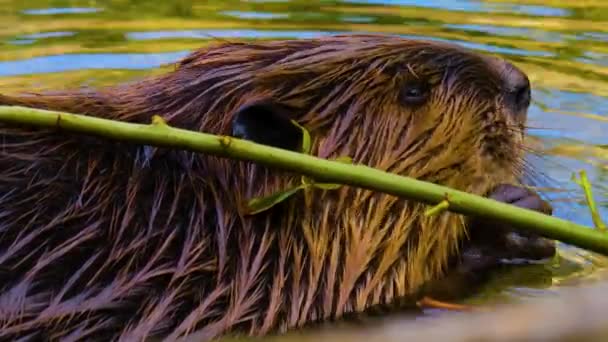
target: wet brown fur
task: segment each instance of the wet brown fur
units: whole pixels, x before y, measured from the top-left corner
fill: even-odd
[[[0,126],[0,335],[71,340],[78,338],[138,340],[150,336],[180,337],[197,330],[197,336],[207,340],[234,330],[254,335],[283,331],[320,319],[334,318],[409,294],[426,281],[440,276],[466,234],[464,217],[448,213],[425,219],[423,205],[374,192],[349,187],[329,192],[316,191],[303,194],[267,214],[244,218],[237,205],[252,197],[271,193],[298,181],[298,176],[248,163],[180,151],[164,150],[39,129]],[[502,109],[500,74],[488,58],[453,46],[387,36],[359,35],[304,40],[213,45],[190,54],[171,73],[130,84],[96,90],[13,97],[0,96],[0,103],[61,110],[126,121],[149,123],[152,115],[162,115],[170,125],[218,134],[230,134],[232,115],[241,105],[268,99],[293,107],[293,118],[310,130],[314,138],[313,154],[325,158],[350,155],[356,162],[483,195],[499,183],[516,182],[522,170],[519,123]],[[407,106],[399,96],[404,84],[417,78],[433,83],[431,98],[421,106]]]

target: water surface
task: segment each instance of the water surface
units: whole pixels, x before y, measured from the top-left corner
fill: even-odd
[[[544,186],[559,187],[567,192],[546,194],[555,200],[556,215],[587,225],[593,225],[586,207],[575,201],[581,199],[581,191],[570,179],[572,172],[585,169],[595,187],[596,198],[602,205],[602,215],[608,219],[608,148],[608,35],[608,0],[573,2],[551,0],[426,0],[355,0],[333,1],[268,0],[244,1],[203,0],[151,1],[131,0],[109,1],[80,1],[0,0],[0,91],[5,92],[66,88],[89,85],[108,85],[163,71],[168,65],[215,38],[246,39],[306,38],[346,32],[384,33],[454,42],[475,50],[505,57],[526,71],[533,84],[533,104],[530,110],[530,136],[545,150],[546,156],[532,158]],[[475,301],[517,300],[546,295],[565,282],[594,274],[595,264],[589,254],[563,246],[562,255],[555,263],[502,272]]]

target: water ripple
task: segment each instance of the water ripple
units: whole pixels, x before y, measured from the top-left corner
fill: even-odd
[[[72,8],[55,8],[33,9],[28,9],[21,12],[28,15],[48,15],[69,14],[82,14],[95,13],[103,11],[103,9],[97,8],[79,8],[76,7]]]
[[[343,0],[342,3],[366,4],[399,6],[422,7],[440,9],[452,11],[479,12],[508,13],[514,13],[535,16],[545,16],[564,17],[570,15],[569,11],[565,9],[546,6],[530,5],[522,5],[505,3],[497,4],[490,4],[480,1],[458,0],[430,0],[426,1],[414,0]]]
[[[107,54],[103,53],[97,54],[70,54],[39,57],[15,61],[0,62],[0,76],[10,76],[49,73],[65,72],[86,69],[117,69],[138,70],[156,68],[176,61],[186,56],[190,52],[186,51],[179,52],[157,53]]]

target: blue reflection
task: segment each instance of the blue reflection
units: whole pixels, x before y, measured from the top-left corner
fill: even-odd
[[[248,38],[252,39],[269,38],[292,38],[305,39],[331,35],[348,33],[357,34],[375,33],[359,31],[355,32],[341,31],[278,31],[247,29],[240,30],[236,29],[234,30],[187,30],[165,31],[141,32],[133,32],[127,33],[127,38],[135,40],[180,39],[188,38],[193,39],[234,38]],[[553,53],[545,51],[536,51],[490,45],[465,41],[454,40],[418,35],[398,35],[405,38],[433,40],[457,44],[472,49],[512,55],[548,57],[554,57]]]
[[[608,98],[586,93],[578,93],[553,89],[533,90],[533,100],[541,105],[532,105],[529,111],[529,125],[535,128],[530,131],[530,135],[546,138],[553,138],[570,139],[578,141],[584,141],[589,144],[600,145],[608,144],[608,136],[604,133],[608,131]],[[566,114],[569,113],[587,113],[605,117],[606,121],[576,115]]]
[[[139,40],[174,39],[182,38],[199,39],[228,38],[247,38],[251,39],[270,38],[291,38],[306,39],[336,34],[345,32],[331,31],[333,32],[321,31],[274,31],[268,30],[242,29],[234,29],[230,30],[179,30],[171,31],[131,32],[126,34],[128,39]]]
[[[181,52],[138,54],[70,54],[40,57],[15,61],[0,62],[0,76],[9,76],[33,74],[61,72],[88,69],[123,69],[136,70],[156,68],[169,63],[172,63],[187,55],[190,51],[181,51]]]
[[[406,38],[419,39],[424,39],[433,41],[437,41],[455,44],[474,50],[478,50],[496,53],[511,55],[529,56],[546,57],[554,57],[556,54],[546,51],[540,51],[528,50],[491,45],[480,43],[475,43],[468,41],[464,41],[452,39],[448,39],[433,37],[413,35],[399,35]]]
[[[265,20],[272,19],[284,19],[289,17],[289,14],[284,14],[264,12],[254,12],[232,11],[224,11],[219,13],[223,15],[235,17],[242,19],[261,19]]]
[[[442,26],[447,28],[465,31],[470,31],[487,33],[491,35],[514,37],[518,37],[531,40],[549,42],[563,42],[565,38],[562,33],[519,27],[512,27],[489,25],[461,24],[446,24]]]
[[[32,9],[24,10],[22,13],[29,15],[48,15],[69,14],[78,14],[95,13],[103,11],[103,9],[97,8],[81,8],[75,7],[73,8],[54,8],[36,9]]]
[[[61,32],[63,31],[58,31],[56,32],[47,32],[32,34],[19,36],[18,38],[21,39],[35,39],[33,40],[41,39],[54,38],[71,37],[76,35],[76,33],[74,32],[69,31]]]
[[[593,64],[603,66],[607,66],[608,68],[608,54],[606,54],[590,51],[585,51],[582,57],[574,59],[579,62],[590,64]]]
[[[565,9],[545,6],[522,5],[512,4],[488,4],[480,1],[466,0],[429,0],[425,1],[415,0],[342,0],[343,3],[371,4],[380,5],[407,6],[423,7],[441,9],[455,11],[478,12],[511,13],[515,13],[534,16],[568,16],[570,12]]]
[[[583,33],[579,36],[583,39],[588,39],[595,40],[603,42],[608,42],[608,33],[596,32],[585,32],[587,33]]]

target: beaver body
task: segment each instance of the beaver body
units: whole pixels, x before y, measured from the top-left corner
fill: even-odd
[[[477,223],[460,215],[448,213],[425,218],[425,205],[376,192],[349,187],[331,191],[314,190],[300,194],[268,211],[251,217],[243,214],[241,204],[251,198],[271,194],[299,181],[299,176],[250,163],[173,150],[154,148],[41,129],[1,125],[0,185],[0,334],[3,338],[94,339],[138,340],[155,335],[175,339],[194,332],[203,340],[236,331],[254,335],[283,331],[318,320],[332,319],[416,293],[425,284],[445,277],[450,269],[491,264],[511,252],[506,234],[484,234],[491,222]],[[104,89],[0,97],[0,104],[59,110],[130,122],[149,123],[153,115],[160,115],[172,126],[216,134],[233,135],[284,148],[298,149],[300,138],[289,124],[293,119],[312,133],[312,154],[325,158],[350,156],[354,162],[483,195],[497,194],[497,199],[544,211],[547,207],[538,197],[516,186],[524,172],[522,141],[530,90],[526,75],[507,62],[449,45],[387,36],[352,35],[303,40],[221,44],[195,51],[168,74]],[[507,247],[494,254],[483,251],[490,235],[491,245]]]

